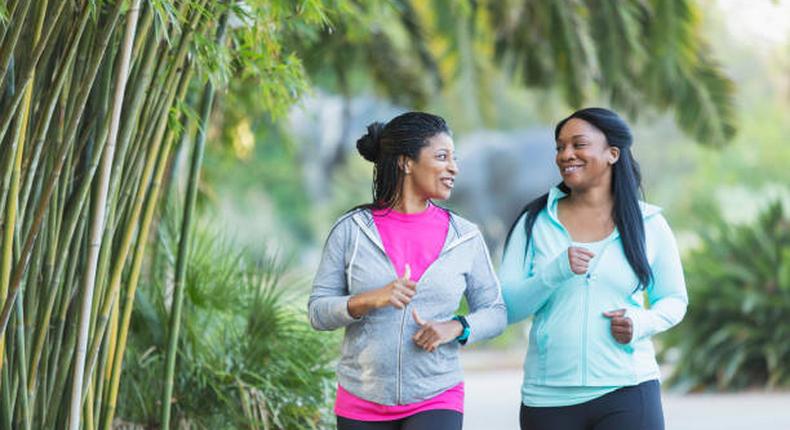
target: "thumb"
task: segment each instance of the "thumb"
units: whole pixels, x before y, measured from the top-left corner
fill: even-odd
[[[415,307],[412,310],[412,315],[415,321],[419,326],[423,326],[425,323],[425,322],[419,315]]]
[[[410,266],[407,262],[405,265],[404,273],[402,277],[403,280],[406,281],[410,280],[411,272]]]
[[[621,317],[625,315],[626,311],[625,309],[616,309],[618,310],[607,311],[609,312],[604,312],[603,315],[608,318],[619,317]]]

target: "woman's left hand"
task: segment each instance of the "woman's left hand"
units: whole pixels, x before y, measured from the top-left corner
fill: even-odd
[[[413,318],[420,328],[417,333],[413,336],[413,341],[421,348],[429,352],[433,352],[437,349],[439,345],[452,341],[462,334],[463,327],[459,321],[451,320],[442,322],[432,321],[426,321],[421,318],[415,308],[412,311]]]
[[[610,319],[611,325],[611,332],[616,341],[622,344],[627,344],[631,342],[633,335],[633,324],[631,318],[625,317],[626,309],[619,309],[603,313],[604,316]]]

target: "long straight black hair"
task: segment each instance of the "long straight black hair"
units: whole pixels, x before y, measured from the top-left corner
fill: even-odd
[[[614,199],[613,218],[620,235],[625,255],[639,282],[637,289],[645,289],[653,279],[653,274],[646,257],[645,234],[644,223],[638,199],[643,195],[641,184],[641,174],[639,166],[632,154],[630,148],[633,142],[632,134],[628,125],[621,117],[611,110],[594,107],[579,110],[559,122],[555,128],[555,140],[558,139],[561,129],[570,119],[577,118],[587,122],[602,131],[609,145],[620,149],[620,158],[613,164],[612,181],[612,192]],[[517,217],[508,234],[506,241],[507,245],[519,219],[526,213],[527,217],[524,225],[527,249],[532,238],[532,231],[538,215],[547,206],[548,192],[528,203]],[[563,183],[559,183],[558,188],[568,195],[572,191]]]

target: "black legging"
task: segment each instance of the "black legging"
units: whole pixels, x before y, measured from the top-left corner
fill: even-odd
[[[660,393],[660,386],[657,380],[650,380],[635,386],[624,387],[600,397],[578,405],[559,407],[531,407],[521,404],[520,421],[521,430],[552,430],[556,429],[571,430],[664,430],[664,421]]]
[[[463,414],[453,410],[427,410],[399,420],[391,421],[358,421],[337,416],[337,430],[462,430]]]

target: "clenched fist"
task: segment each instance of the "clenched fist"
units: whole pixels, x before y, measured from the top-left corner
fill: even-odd
[[[632,341],[633,333],[633,323],[631,319],[625,316],[626,310],[624,309],[620,309],[616,310],[610,311],[602,313],[604,316],[610,319],[611,327],[610,329],[612,334],[616,341],[622,344],[627,344]]]
[[[452,320],[442,322],[434,321],[425,321],[419,315],[416,309],[412,309],[412,315],[415,321],[420,328],[413,337],[413,341],[421,348],[429,352],[435,352],[439,345],[452,341],[462,334],[463,328],[462,324],[458,321]]]
[[[588,272],[590,262],[595,255],[594,253],[584,248],[572,246],[568,248],[568,256],[572,272],[578,275],[582,275]]]
[[[383,287],[359,294],[350,298],[348,302],[348,308],[349,312],[354,318],[358,318],[368,313],[370,310],[390,306],[402,309],[409,304],[416,293],[416,283],[410,279],[410,266],[406,264],[404,273],[402,277],[396,279]]]

